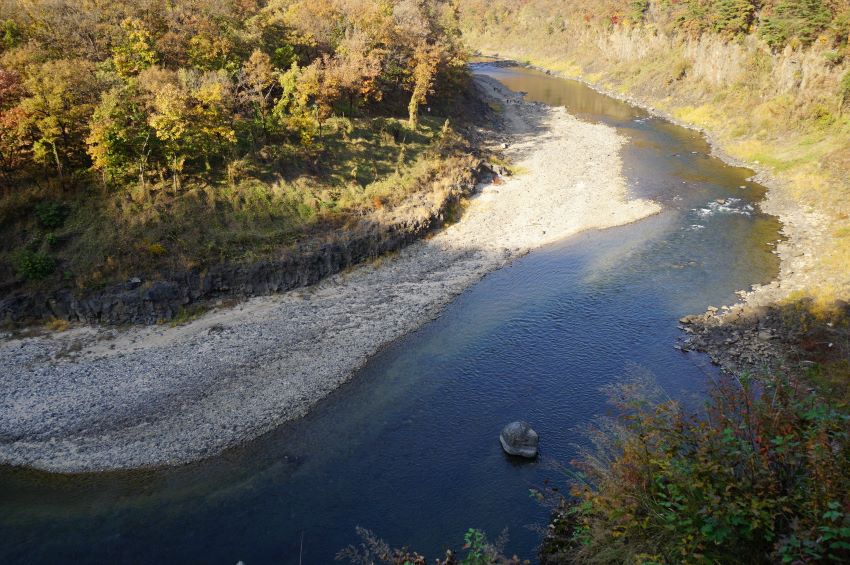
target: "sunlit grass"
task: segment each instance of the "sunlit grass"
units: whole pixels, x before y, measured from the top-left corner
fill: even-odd
[[[267,149],[268,157],[232,161],[227,175],[185,176],[176,188],[170,178],[103,189],[98,199],[82,193],[69,203],[70,214],[64,225],[44,236],[33,215],[33,207],[47,197],[33,191],[30,199],[17,194],[0,199],[0,215],[18,219],[19,225],[40,237],[51,237],[59,242],[49,251],[77,288],[96,288],[145,272],[199,268],[228,261],[253,261],[275,254],[301,240],[345,230],[347,225],[378,209],[395,206],[417,190],[428,190],[437,177],[463,165],[452,161],[459,150],[457,134],[443,128],[446,118],[424,115],[415,131],[407,127],[405,120],[393,118],[336,118],[326,121],[323,134],[311,148],[285,143]]]
[[[850,283],[850,237],[847,218],[850,213],[850,110],[840,108],[836,79],[843,72],[820,68],[820,58],[799,56],[791,65],[782,53],[771,55],[752,43],[725,46],[721,40],[708,38],[702,46],[658,39],[653,34],[587,26],[569,20],[559,29],[547,28],[535,15],[522,12],[527,19],[518,22],[506,17],[500,24],[483,26],[487,33],[474,32],[466,37],[474,45],[506,58],[525,60],[569,78],[580,78],[615,92],[637,98],[683,122],[708,130],[726,153],[743,162],[756,164],[776,178],[775,189],[816,211],[827,221],[830,238],[809,252],[815,255],[815,269],[832,283],[819,284],[815,275],[810,293],[818,300],[844,298]],[[804,74],[820,77],[803,88],[795,87]],[[738,49],[739,59],[731,59]]]

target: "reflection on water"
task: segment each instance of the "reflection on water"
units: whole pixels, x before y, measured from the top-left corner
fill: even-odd
[[[698,392],[711,368],[702,356],[684,355],[673,348],[679,316],[734,299],[734,291],[771,278],[778,267],[767,243],[777,238],[777,220],[746,208],[761,198],[765,189],[747,180],[751,171],[726,166],[708,155],[709,149],[702,137],[574,83],[524,69],[482,65],[475,70],[492,75],[535,101],[564,105],[582,118],[612,125],[630,140],[623,150],[624,169],[635,195],[658,199],[666,208],[661,214],[629,226],[583,234],[530,255],[489,276],[454,302],[436,322],[386,348],[354,379],[301,421],[290,423],[252,443],[205,462],[168,470],[66,477],[13,469],[0,470],[0,557],[7,562],[110,562],[299,563],[328,563],[343,546],[356,542],[354,526],[370,527],[394,545],[407,544],[436,556],[448,544],[459,546],[464,530],[478,526],[495,535],[508,526],[511,539],[507,550],[531,558],[540,537],[530,526],[543,524],[547,512],[528,497],[528,489],[548,478],[560,479],[544,460],[569,461],[582,437],[576,428],[605,409],[599,388],[642,366],[654,374],[670,395],[685,396]],[[540,434],[543,460],[521,465],[503,456],[496,435],[505,422],[521,418],[530,421]]]

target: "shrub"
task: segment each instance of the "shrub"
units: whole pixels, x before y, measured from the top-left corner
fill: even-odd
[[[67,208],[58,202],[43,202],[35,205],[35,214],[38,219],[41,226],[47,229],[55,229],[61,227],[65,220],[68,214]]]
[[[841,51],[836,51],[828,51],[824,53],[824,57],[828,65],[833,66],[833,67],[839,65],[844,59],[844,53]]]
[[[0,52],[6,49],[10,49],[16,46],[20,41],[22,34],[16,22],[12,20],[0,21]]]
[[[754,18],[756,6],[752,0],[714,0],[712,3],[712,11],[711,24],[714,32],[727,35],[734,36],[746,34],[749,30]]]
[[[641,23],[645,20],[646,14],[649,9],[649,0],[632,0],[629,4],[629,12],[628,19],[634,23]]]
[[[673,401],[656,405],[628,388],[618,390],[620,419],[595,435],[598,450],[587,453],[578,464],[584,481],[573,488],[576,500],[569,523],[573,556],[584,562],[679,562],[686,557],[690,562],[723,563],[801,562],[850,559],[850,411],[829,405],[790,382],[779,379],[766,386],[756,386],[744,379],[741,383],[730,381],[718,384],[701,414],[685,410]]]
[[[824,128],[828,127],[835,122],[835,117],[825,105],[821,104],[815,104],[811,109],[809,115],[810,119],[814,122],[817,127]]]
[[[26,250],[22,250],[13,255],[13,265],[16,271],[27,280],[39,280],[45,278],[54,272],[56,265],[55,261],[50,257],[43,253]]]
[[[831,23],[832,15],[828,7],[824,5],[823,0],[781,0],[777,5],[773,14],[763,20],[760,33],[767,43],[774,48],[782,48],[794,39],[807,46],[813,43],[820,33],[827,29]]]
[[[144,245],[144,249],[150,254],[154,256],[159,257],[167,254],[167,250],[163,244],[159,243],[150,243]]]
[[[339,561],[347,561],[354,564],[369,565],[381,564],[390,565],[425,565],[430,562],[439,565],[514,565],[527,564],[529,561],[521,561],[516,557],[508,558],[502,554],[504,544],[507,542],[507,534],[505,530],[494,543],[489,542],[484,532],[476,529],[469,529],[464,536],[464,546],[465,554],[462,558],[452,550],[448,550],[444,559],[429,560],[424,556],[407,548],[394,549],[370,531],[359,527],[356,530],[362,541],[358,546],[351,545],[339,552],[335,558]]]
[[[66,331],[70,328],[70,324],[67,320],[54,317],[45,323],[45,328],[49,331],[58,332],[62,332]]]

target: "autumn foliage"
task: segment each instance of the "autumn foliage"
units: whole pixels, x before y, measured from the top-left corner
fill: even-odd
[[[176,185],[184,172],[206,170],[294,131],[307,142],[331,115],[353,116],[362,111],[392,113],[404,98],[411,126],[438,79],[448,81],[462,69],[462,60],[451,25],[451,8],[438,2],[421,0],[299,0],[192,2],[101,0],[66,2],[13,0],[0,7],[0,17],[7,31],[0,46],[0,135],[4,173],[22,176],[47,169],[62,182],[72,173],[94,167],[108,180],[136,177],[142,183],[151,175],[171,174]]]
[[[827,402],[800,384],[777,378],[756,382],[747,379],[718,382],[701,410],[687,409],[672,401],[656,403],[643,385],[633,383],[612,390],[612,399],[620,418],[602,424],[591,435],[597,448],[588,450],[577,464],[582,473],[574,488],[575,504],[555,522],[562,538],[547,549],[549,563],[568,562],[567,558],[590,563],[798,563],[846,561],[850,556],[850,414],[846,405]]]
[[[0,288],[62,270],[66,280],[85,286],[153,267],[181,268],[262,255],[306,235],[321,216],[326,231],[380,202],[389,206],[416,184],[416,175],[433,179],[451,145],[441,130],[467,77],[453,6],[442,0],[0,0],[0,225],[10,236],[0,243]],[[33,208],[43,202],[60,204],[70,211],[66,224],[47,228],[36,221]],[[19,269],[14,258],[23,251],[51,257],[58,271]],[[168,252],[149,254],[152,241]]]

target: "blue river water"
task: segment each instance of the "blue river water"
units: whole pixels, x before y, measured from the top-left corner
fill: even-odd
[[[613,126],[630,139],[623,151],[624,172],[634,195],[654,198],[664,206],[663,213],[628,226],[582,234],[533,253],[488,276],[453,302],[437,320],[382,350],[353,380],[318,405],[308,416],[213,459],[173,469],[71,476],[0,467],[0,559],[5,563],[280,563],[329,564],[340,549],[358,541],[355,526],[367,527],[391,544],[438,556],[449,546],[460,547],[465,530],[478,527],[494,537],[508,527],[507,551],[533,560],[548,513],[528,492],[548,479],[567,486],[567,479],[550,463],[571,461],[582,438],[581,427],[606,410],[602,386],[649,371],[670,396],[687,399],[699,394],[715,370],[703,356],[675,350],[678,317],[735,300],[734,291],[772,279],[778,267],[770,245],[778,239],[778,221],[757,211],[764,188],[747,180],[752,171],[728,166],[712,156],[703,137],[574,83],[522,68],[479,63],[473,69],[496,78],[535,101],[565,106],[580,118]],[[502,425],[517,418],[529,421],[541,435],[541,459],[520,463],[502,454],[497,437]]]

